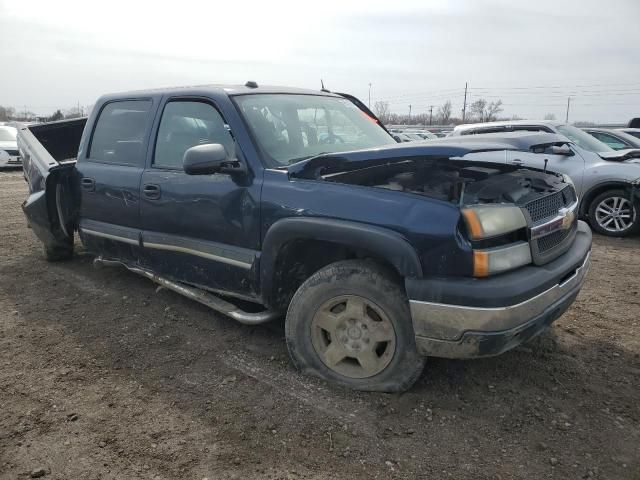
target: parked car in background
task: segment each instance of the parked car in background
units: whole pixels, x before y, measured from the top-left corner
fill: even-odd
[[[583,130],[615,150],[632,149],[640,148],[640,138],[634,136],[617,129],[593,128],[583,128]]]
[[[398,143],[403,143],[415,141],[416,140],[412,139],[404,133],[395,131],[391,131],[391,134],[394,140]]]
[[[360,390],[400,391],[409,388],[422,372],[424,357],[469,358],[497,355],[541,333],[570,307],[580,290],[590,263],[591,230],[576,217],[577,197],[566,175],[531,170],[503,163],[506,150],[530,150],[526,139],[487,144],[423,142],[397,144],[362,102],[327,92],[260,86],[250,81],[244,86],[211,86],[130,92],[101,97],[89,118],[21,128],[19,136],[29,190],[23,209],[33,232],[42,240],[49,261],[71,258],[76,232],[100,265],[119,265],[244,323],[254,325],[285,316],[285,338],[294,364],[303,371]],[[475,152],[493,155],[493,164],[466,159]]]
[[[617,129],[617,130],[633,136],[637,138],[640,138],[640,128],[619,128],[621,129]]]
[[[640,229],[640,150],[635,149],[615,150],[582,130],[559,122],[543,121],[513,121],[463,125],[457,127],[448,139],[454,139],[466,136],[500,138],[516,135],[536,135],[542,132],[557,133],[554,141],[540,139],[539,145],[530,152],[507,152],[505,159],[506,163],[541,169],[548,168],[569,175],[573,181],[580,198],[579,216],[588,220],[594,230],[602,234],[620,237],[630,235]]]
[[[403,132],[403,136],[404,135],[412,141],[422,141],[425,139],[421,135],[415,132],[410,132],[407,131]]]
[[[437,135],[429,131],[425,130],[417,130],[412,132],[420,137],[424,140],[433,139],[437,139],[438,137]]]
[[[20,167],[22,164],[17,145],[17,129],[10,126],[2,125],[0,128],[0,167]]]

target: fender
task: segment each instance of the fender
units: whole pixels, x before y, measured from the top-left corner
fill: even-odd
[[[623,189],[631,191],[633,185],[631,181],[620,179],[622,180],[608,180],[594,185],[585,192],[580,198],[579,215],[584,216],[588,214],[589,204],[595,195],[593,194],[598,191],[603,191],[609,189]]]
[[[398,272],[402,277],[422,277],[422,267],[416,251],[403,236],[394,231],[379,227],[355,222],[322,218],[303,217],[305,218],[287,218],[279,220],[270,227],[265,236],[260,261],[260,277],[261,293],[263,298],[268,298],[274,289],[273,278],[276,261],[281,247],[292,240],[311,239],[331,242],[364,250],[389,262]]]

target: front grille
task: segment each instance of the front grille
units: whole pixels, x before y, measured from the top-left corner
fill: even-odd
[[[573,187],[567,185],[563,190],[532,201],[528,203],[524,206],[528,212],[531,219],[534,224],[546,219],[554,217],[558,215],[558,211],[562,208],[570,205],[576,201],[576,196]]]
[[[19,151],[16,149],[17,150],[11,149],[3,149],[11,156],[17,156],[19,155]]]
[[[556,231],[538,239],[537,240],[537,244],[539,254],[544,254],[555,247],[561,243],[570,235],[573,229],[564,229]]]

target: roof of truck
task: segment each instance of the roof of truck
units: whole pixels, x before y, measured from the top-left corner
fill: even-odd
[[[302,88],[279,86],[254,84],[258,86],[249,86],[250,81],[243,85],[225,84],[212,84],[158,88],[109,93],[105,96],[114,97],[137,97],[147,95],[178,94],[182,94],[186,91],[192,92],[193,91],[209,92],[221,95],[273,94],[292,94],[317,95],[338,96],[326,90],[315,90]]]

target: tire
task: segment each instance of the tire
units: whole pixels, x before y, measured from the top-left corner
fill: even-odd
[[[609,190],[600,194],[594,198],[589,206],[588,216],[591,227],[597,232],[604,235],[616,237],[625,237],[639,230],[640,226],[640,202],[634,200],[632,209],[632,204],[629,193],[623,190]]]
[[[66,244],[61,244],[53,246],[44,246],[45,259],[49,262],[56,262],[68,260],[73,257],[73,243],[72,241]]]
[[[394,273],[370,261],[348,260],[330,264],[312,275],[300,286],[289,305],[285,325],[287,346],[294,365],[301,371],[356,390],[392,392],[404,391],[412,386],[423,370],[425,359],[417,351],[407,298],[403,288]]]

